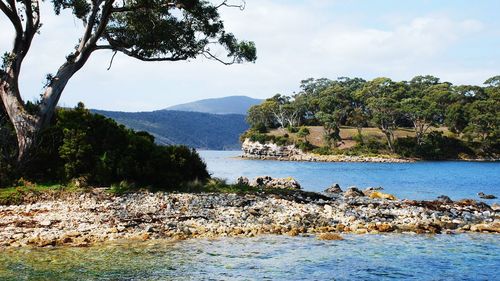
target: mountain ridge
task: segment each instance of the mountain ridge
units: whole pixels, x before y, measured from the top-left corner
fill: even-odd
[[[236,95],[234,96],[230,96],[218,98],[212,98],[204,99],[186,103],[176,105],[168,107],[162,110],[172,111],[173,110],[178,111],[197,112],[217,114],[239,114],[246,115],[249,108],[254,105],[260,104],[262,101],[262,99],[257,99],[242,95]]]

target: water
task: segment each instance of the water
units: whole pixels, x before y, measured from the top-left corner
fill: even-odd
[[[500,239],[495,235],[438,235],[434,236],[389,234],[387,235],[345,235],[343,241],[320,241],[312,237],[291,237],[263,236],[255,238],[227,238],[215,240],[191,240],[179,242],[169,242],[161,241],[130,244],[116,244],[87,248],[31,249],[9,250],[0,255],[0,280],[7,280],[498,280],[497,274],[500,269]]]
[[[254,238],[222,238],[214,240],[198,239],[177,242],[167,241],[156,241],[108,244],[88,248],[18,249],[0,250],[0,280],[499,280],[500,262],[500,235],[486,234],[434,235],[386,234],[382,235],[343,235],[344,241],[320,241],[313,237],[262,236]],[[269,175],[275,177],[294,176],[307,190],[320,191],[337,181],[343,187],[354,185],[361,187],[372,186],[383,186],[386,191],[401,197],[424,199],[431,199],[443,193],[453,198],[476,197],[478,191],[500,195],[500,163],[438,162],[423,162],[404,164],[353,163],[310,163],[244,160],[230,157],[238,156],[240,152],[224,152],[202,151],[201,154],[214,176],[233,180],[239,176]]]
[[[330,163],[247,160],[236,157],[241,155],[241,151],[200,151],[201,155],[207,163],[209,171],[213,176],[227,179],[234,182],[237,177],[244,176],[251,178],[257,176],[268,175],[274,177],[295,177],[305,190],[316,191],[322,191],[334,183],[339,183],[343,189],[353,185],[362,188],[373,186],[382,186],[386,192],[393,194],[400,198],[419,199],[426,199],[431,200],[440,195],[447,195],[456,200],[466,198],[471,198],[479,200],[477,193],[495,194],[500,198],[500,162],[471,162],[455,161],[400,163]],[[494,200],[483,200],[491,204],[495,202],[500,203],[499,199]]]

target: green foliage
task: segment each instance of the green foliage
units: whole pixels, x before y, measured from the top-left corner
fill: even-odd
[[[140,112],[136,113],[124,112],[117,112],[96,110],[92,112],[114,119],[119,123],[138,131],[147,131],[154,135],[157,143],[166,145],[174,143],[181,143],[191,147],[215,150],[237,149],[240,147],[239,136],[249,128],[244,115],[236,114],[214,114],[194,112],[163,110],[148,112]]]
[[[109,190],[110,193],[117,195],[122,195],[129,192],[136,190],[136,186],[135,184],[124,180],[117,184],[112,184]]]
[[[397,153],[405,157],[412,157],[432,160],[449,159],[459,159],[463,155],[467,155],[470,157],[474,157],[474,152],[462,141],[455,138],[446,137],[440,132],[433,131],[425,136],[421,145],[417,145],[417,141],[416,138],[409,138],[411,137],[397,139],[395,143],[395,148]]]
[[[314,149],[314,146],[308,141],[298,140],[300,141],[297,141],[296,145],[300,150],[305,151],[305,152],[310,151]]]
[[[106,186],[122,181],[135,183],[142,186],[152,186],[162,189],[171,189],[184,182],[196,180],[204,181],[209,178],[205,165],[197,153],[193,150],[183,146],[160,146],[155,144],[152,136],[144,132],[135,132],[126,128],[112,120],[100,115],[92,114],[81,105],[75,109],[71,110],[63,109],[58,110],[51,128],[42,133],[39,148],[31,163],[25,167],[23,173],[28,179],[38,182],[43,181],[68,182],[72,179],[83,177],[87,179],[89,184],[102,186]]]
[[[299,129],[296,127],[290,125],[288,126],[287,127],[287,131],[290,133],[297,133]]]
[[[429,75],[415,77],[409,81],[393,81],[385,76],[368,81],[358,78],[350,78],[342,77],[335,80],[311,78],[301,81],[301,92],[290,97],[276,95],[249,111],[252,116],[250,123],[258,121],[265,122],[267,128],[275,128],[281,126],[289,113],[284,108],[295,108],[299,115],[300,124],[319,125],[324,127],[326,145],[336,147],[341,140],[339,127],[347,125],[357,127],[359,136],[355,139],[359,144],[348,153],[355,151],[373,152],[378,149],[382,151],[388,149],[394,152],[395,132],[398,128],[413,128],[416,136],[416,145],[421,147],[405,154],[435,158],[437,153],[426,155],[419,150],[432,149],[438,141],[453,146],[460,147],[460,145],[430,134],[437,127],[447,127],[465,145],[483,155],[497,155],[500,144],[500,76],[496,76],[485,81],[484,86],[459,85],[455,86],[448,82],[441,82],[439,78]],[[386,137],[387,146],[382,148],[377,140],[365,145],[362,133],[363,127],[378,127]],[[307,134],[297,132],[297,137],[307,139]],[[441,148],[443,155],[453,155]],[[399,145],[402,152],[404,145],[402,140]],[[331,154],[326,149],[320,153]]]

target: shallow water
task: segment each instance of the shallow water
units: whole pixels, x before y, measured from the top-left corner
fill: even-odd
[[[267,280],[454,280],[498,280],[497,274],[500,269],[500,240],[497,235],[466,234],[462,235],[438,235],[432,236],[397,234],[386,235],[345,235],[343,241],[320,241],[313,237],[262,236],[255,238],[223,238],[215,240],[190,240],[178,242],[146,242],[131,244],[115,244],[86,248],[26,249],[1,251],[0,262],[0,280]]]
[[[197,239],[176,242],[158,241],[107,244],[88,248],[18,249],[0,250],[0,280],[500,280],[500,235],[485,234],[433,235],[388,234],[384,235],[344,235],[344,241],[320,241],[313,237],[262,236],[254,238],[223,238],[215,240]],[[500,163],[444,162],[423,162],[403,164],[357,163],[312,163],[244,160],[235,158],[241,152],[224,152],[202,151],[201,154],[214,176],[233,180],[239,176],[269,175],[275,177],[293,176],[308,190],[321,191],[336,181],[343,187],[354,185],[361,187],[374,186],[383,186],[387,192],[393,193],[400,197],[423,199],[432,199],[444,193],[455,199],[469,197],[477,198],[476,193],[480,191],[500,195]]]
[[[400,198],[421,199],[434,199],[440,195],[448,195],[454,200],[466,198],[478,199],[477,193],[482,192],[500,197],[500,162],[480,162],[446,161],[406,163],[330,163],[246,160],[236,157],[241,155],[241,151],[199,151],[206,162],[209,170],[213,176],[224,178],[234,182],[237,177],[244,176],[251,178],[257,176],[267,175],[275,177],[293,177],[298,180],[304,189],[312,191],[322,191],[334,183],[339,183],[343,189],[350,186],[357,186],[363,188],[371,186],[383,186],[386,192],[393,194]],[[494,200],[484,200],[490,204],[495,202],[500,203],[499,199]]]

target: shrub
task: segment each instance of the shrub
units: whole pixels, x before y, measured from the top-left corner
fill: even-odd
[[[462,155],[473,155],[474,153],[470,148],[466,146],[464,142],[458,139],[443,136],[442,132],[433,131],[425,136],[422,144],[418,144],[415,138],[412,137],[400,138],[395,141],[395,148],[397,153],[406,157],[414,157],[433,160],[444,159],[458,159]]]
[[[108,185],[119,182],[132,182],[144,186],[152,186],[162,189],[172,189],[185,182],[197,180],[204,181],[209,178],[205,163],[201,159],[195,150],[182,146],[160,146],[154,143],[154,137],[145,132],[135,132],[118,124],[113,120],[90,112],[80,105],[75,110],[59,109],[54,118],[52,126],[41,135],[37,149],[33,156],[33,160],[23,169],[22,174],[29,180],[37,182],[68,182],[75,178],[85,177],[90,185]]]
[[[307,141],[300,140],[296,142],[298,143],[296,144],[299,149],[305,152],[309,151],[315,148],[314,147],[309,141]]]
[[[297,127],[291,126],[287,126],[287,131],[290,133],[297,133],[299,129]]]

